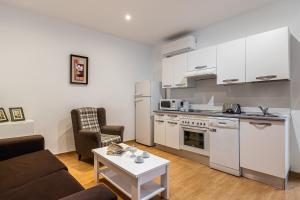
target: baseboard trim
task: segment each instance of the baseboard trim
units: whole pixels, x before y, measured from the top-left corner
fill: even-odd
[[[300,179],[300,173],[299,172],[289,171],[289,177],[297,178]]]
[[[128,141],[123,141],[123,143],[136,143],[136,141],[134,140],[126,140]]]
[[[69,152],[64,152],[56,154],[53,154],[57,156],[67,154],[76,153],[76,151],[67,151]]]
[[[255,180],[259,182],[264,183],[271,186],[275,187],[279,189],[283,189],[283,190],[287,189],[287,183],[288,179],[281,178],[255,171],[244,168],[242,168],[242,176],[243,176],[250,179]]]

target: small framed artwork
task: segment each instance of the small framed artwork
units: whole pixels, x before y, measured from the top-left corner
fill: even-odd
[[[4,108],[0,108],[0,123],[3,122],[7,122],[8,120],[7,116],[5,112]]]
[[[73,84],[88,84],[88,57],[81,56],[72,54],[71,56],[70,54],[70,83]]]
[[[25,117],[22,107],[16,107],[12,108],[9,108],[10,113],[11,121],[24,121],[25,119]]]

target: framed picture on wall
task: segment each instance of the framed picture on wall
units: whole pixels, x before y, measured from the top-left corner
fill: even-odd
[[[88,84],[88,57],[87,57],[76,55],[71,54],[70,57],[70,83],[73,84]]]
[[[25,119],[25,117],[22,107],[16,107],[12,108],[9,108],[10,113],[11,121],[24,121]]]
[[[7,122],[8,120],[7,116],[5,112],[4,108],[0,108],[0,123],[3,122]]]

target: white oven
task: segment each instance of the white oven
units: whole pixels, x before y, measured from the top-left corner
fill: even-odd
[[[208,120],[204,118],[201,118],[197,116],[191,116],[187,115],[182,118],[181,119],[181,130],[182,128],[180,139],[180,143],[181,149],[192,152],[200,154],[207,156],[209,156],[209,135]]]

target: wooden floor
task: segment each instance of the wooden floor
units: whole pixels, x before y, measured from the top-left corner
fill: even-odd
[[[277,189],[261,183],[244,178],[232,176],[225,173],[214,170],[206,166],[159,150],[154,148],[146,147],[142,145],[134,144],[140,149],[142,149],[171,161],[170,170],[170,199],[173,200],[300,200],[300,179],[290,178],[287,191]],[[82,161],[78,161],[76,153],[68,153],[56,156],[67,165],[71,174],[86,188],[91,187],[95,185],[93,170],[93,165]],[[119,199],[129,199],[103,179],[100,181],[110,187],[114,192],[118,194]],[[158,196],[152,199],[160,199]]]

